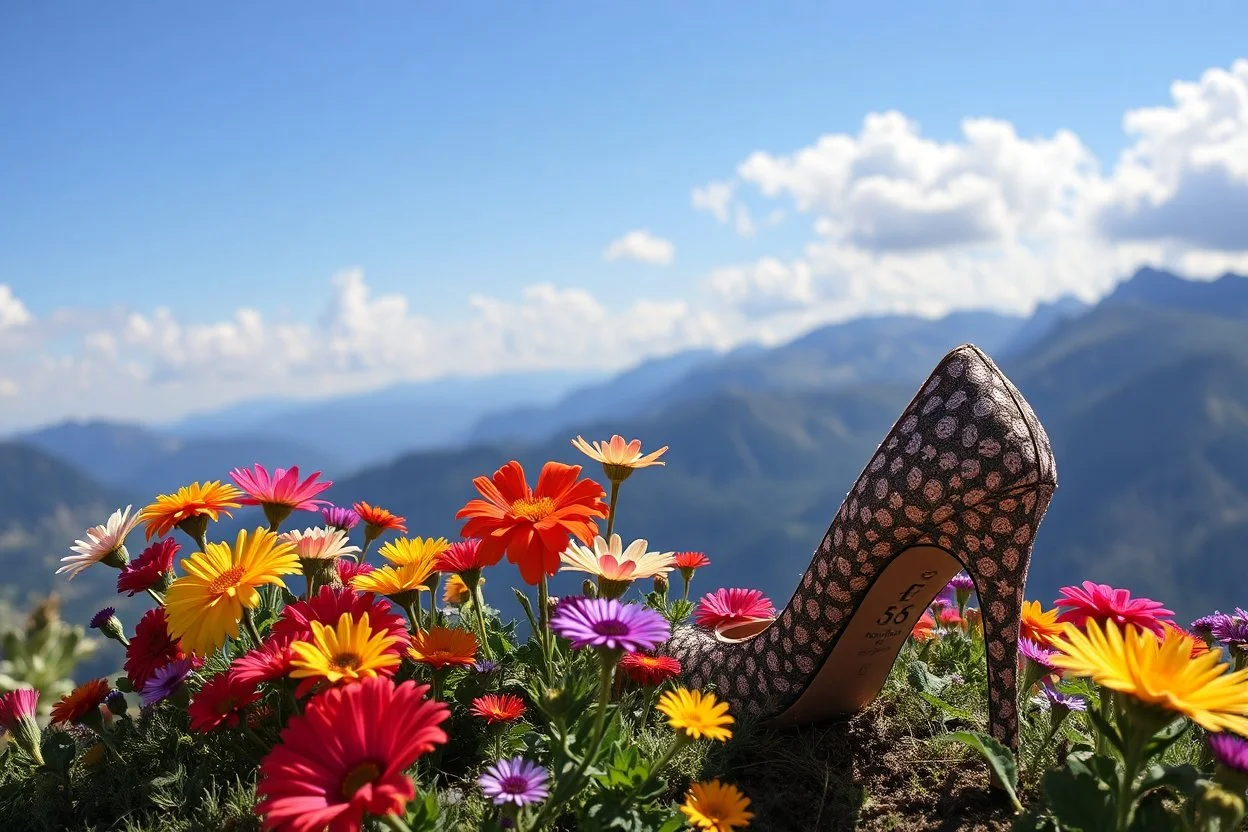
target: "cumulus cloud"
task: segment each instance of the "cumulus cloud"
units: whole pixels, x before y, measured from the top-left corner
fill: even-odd
[[[12,290],[8,285],[0,284],[0,330],[19,327],[30,322],[31,316],[27,308],[14,294]]]
[[[631,231],[610,243],[603,252],[603,258],[608,261],[627,260],[666,266],[672,262],[675,252],[674,244],[666,239],[654,235],[644,229]]]
[[[1248,60],[1240,59],[1228,70],[1217,68],[1206,71],[1197,82],[1175,82],[1170,89],[1174,105],[1133,110],[1124,115],[1124,130],[1135,138],[1131,147],[1123,154],[1114,171],[1111,195],[1100,218],[1100,226],[1109,237],[1116,239],[1179,241],[1200,248],[1227,251],[1248,251]]]
[[[708,212],[722,223],[728,223],[730,216],[730,211],[736,187],[736,183],[725,181],[713,181],[702,187],[696,187],[692,189],[691,198],[692,205],[696,209]]]

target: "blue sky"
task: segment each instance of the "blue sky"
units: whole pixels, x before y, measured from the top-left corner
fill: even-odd
[[[402,295],[410,313],[438,322],[473,319],[472,294],[518,304],[533,284],[582,289],[608,310],[643,302],[695,302],[710,274],[771,259],[800,277],[822,210],[800,202],[801,185],[766,183],[734,172],[756,150],[780,159],[830,134],[856,135],[868,114],[898,110],[927,142],[958,144],[967,116],[1008,121],[1023,141],[1071,130],[1106,179],[1132,138],[1123,132],[1124,112],[1173,104],[1169,86],[1247,56],[1248,7],[1234,3],[903,4],[865,7],[817,3],[419,3],[319,4],[271,2],[261,4],[22,4],[9,9],[0,32],[0,281],[34,321],[135,312],[148,318],[168,306],[182,328],[228,321],[240,306],[255,307],[267,322],[324,322],[332,275],[353,266],[363,270],[371,296]],[[691,204],[691,189],[735,178],[736,198],[758,228],[748,237]],[[627,232],[642,228],[675,245],[670,264],[603,260],[604,247]],[[1081,285],[1040,278],[1024,289],[984,299],[1008,308]],[[1154,257],[1217,266],[1238,252],[1201,253],[1171,246]],[[50,355],[73,354],[84,329],[66,324],[69,347],[44,339],[38,348]],[[1132,259],[1116,248],[1097,290]],[[251,395],[255,387],[225,386],[225,398]],[[818,321],[814,311],[772,334]],[[818,290],[795,294],[814,305]]]

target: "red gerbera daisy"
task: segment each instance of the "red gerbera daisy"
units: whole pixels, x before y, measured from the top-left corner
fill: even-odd
[[[327,828],[360,831],[365,815],[402,814],[408,801],[416,795],[414,785],[404,772],[422,755],[448,740],[446,734],[439,726],[450,715],[446,704],[423,699],[428,688],[408,681],[396,686],[390,678],[378,676],[347,686],[333,688],[311,700],[304,714],[292,717],[281,733],[281,742],[261,761],[256,813],[264,816],[263,829],[293,832],[313,832]]]
[[[336,559],[335,566],[339,579],[345,587],[349,587],[353,579],[357,576],[363,574],[367,574],[373,571],[373,565],[366,562],[357,561],[344,557]]]
[[[136,594],[158,586],[163,583],[164,576],[172,570],[174,559],[181,547],[173,538],[165,538],[149,546],[135,559],[122,568],[117,580],[117,593],[127,592],[130,597]]]
[[[383,632],[399,637],[399,641],[389,647],[389,651],[401,654],[408,641],[408,629],[403,617],[394,613],[392,605],[387,601],[371,593],[361,593],[349,588],[336,589],[328,586],[322,586],[316,595],[309,600],[285,606],[281,618],[272,626],[271,637],[310,641],[313,637],[311,622],[316,621],[332,629],[336,627],[343,613],[348,613],[357,621],[367,612],[371,629],[374,633]]]
[[[626,655],[619,660],[618,668],[634,683],[646,686],[658,686],[681,672],[681,664],[676,658],[665,656],[653,656],[638,652]]]
[[[713,629],[721,625],[752,619],[775,618],[776,611],[771,601],[756,589],[732,588],[722,589],[702,597],[695,612],[695,620],[698,625],[708,629]]]
[[[98,708],[106,699],[110,689],[106,679],[95,679],[79,686],[59,700],[53,707],[51,713],[51,724],[59,724],[77,722]]]
[[[404,517],[394,514],[387,509],[373,506],[366,502],[360,502],[354,503],[353,508],[365,525],[365,541],[372,541],[389,529],[403,534],[407,533]]]
[[[1174,613],[1158,602],[1145,598],[1132,598],[1127,589],[1118,589],[1086,580],[1080,587],[1068,586],[1060,590],[1061,597],[1055,602],[1055,606],[1062,610],[1058,617],[1058,622],[1069,622],[1082,629],[1088,620],[1093,620],[1103,625],[1107,622],[1113,622],[1123,629],[1132,624],[1160,636],[1164,635],[1163,622],[1173,617]]]
[[[484,719],[490,724],[513,721],[520,718],[525,712],[524,702],[517,696],[510,694],[487,694],[472,700],[471,712],[475,715]]]
[[[693,570],[710,565],[710,560],[703,552],[685,551],[675,553],[674,558],[674,565],[682,571],[686,569]]]
[[[456,515],[457,519],[468,518],[461,532],[462,536],[481,538],[479,557],[482,563],[497,564],[505,551],[509,561],[519,566],[522,578],[529,585],[538,585],[544,575],[555,575],[560,566],[559,554],[565,550],[571,535],[586,543],[591,542],[598,531],[593,519],[607,517],[608,507],[601,499],[605,494],[603,488],[591,479],[577,479],[582,468],[551,461],[542,468],[536,488],[529,488],[521,464],[514,459],[496,471],[492,478],[477,477],[473,484],[485,499],[470,500]]]
[[[293,655],[290,646],[292,639],[287,636],[269,636],[258,649],[254,649],[234,660],[229,669],[229,673],[242,683],[254,685],[283,678],[290,672]]]
[[[481,555],[481,540],[476,538],[469,538],[451,544],[448,549],[439,554],[435,562],[435,569],[440,572],[460,574],[479,570],[492,564]]]
[[[209,680],[193,698],[188,708],[191,729],[205,734],[223,725],[230,728],[238,725],[242,713],[247,706],[262,696],[254,684],[242,681],[229,673],[221,673]]]
[[[135,690],[141,690],[148,680],[157,670],[173,661],[186,658],[187,654],[180,649],[180,644],[169,635],[164,607],[157,607],[144,614],[135,627],[135,633],[127,647],[124,668]]]

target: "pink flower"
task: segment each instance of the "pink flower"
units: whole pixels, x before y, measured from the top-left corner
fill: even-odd
[[[698,625],[708,629],[714,629],[721,625],[745,620],[763,618],[775,618],[776,611],[771,601],[756,589],[732,588],[719,590],[705,596],[701,599],[695,612],[695,618]]]
[[[1068,586],[1060,590],[1061,597],[1055,602],[1055,606],[1062,610],[1058,617],[1058,622],[1069,622],[1082,629],[1089,619],[1102,624],[1111,621],[1121,627],[1131,624],[1152,632],[1159,636],[1164,636],[1164,624],[1175,614],[1160,603],[1146,598],[1132,598],[1128,590],[1112,588],[1106,585],[1085,581],[1080,587]]]
[[[350,587],[354,577],[363,574],[367,574],[373,571],[374,567],[370,564],[366,562],[360,562],[354,561],[348,558],[340,558],[335,561],[335,566],[339,579],[345,587]]]
[[[316,482],[321,472],[315,472],[300,483],[298,465],[288,469],[276,468],[271,476],[262,465],[256,464],[253,471],[245,469],[235,469],[229,473],[231,478],[247,495],[239,500],[244,505],[280,506],[293,510],[318,511],[321,505],[330,505],[330,501],[314,498],[331,486],[331,482]]]
[[[0,696],[0,725],[15,734],[20,720],[34,720],[40,691],[29,688],[19,688]]]

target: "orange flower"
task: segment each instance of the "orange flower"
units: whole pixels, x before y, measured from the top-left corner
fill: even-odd
[[[1190,647],[1190,657],[1195,658],[1206,653],[1210,652],[1208,645],[1200,638],[1172,622],[1164,621],[1160,623],[1164,633],[1168,633],[1172,632],[1179,636],[1188,642]],[[1165,636],[1160,637],[1164,640]]]
[[[476,637],[469,631],[456,628],[434,627],[427,631],[419,631],[412,636],[412,645],[407,654],[415,661],[436,668],[451,666],[470,666],[474,664],[478,643]]]
[[[57,724],[77,722],[98,708],[105,700],[109,692],[108,682],[103,678],[92,680],[79,686],[56,703],[51,712],[51,724]]]
[[[407,533],[404,517],[396,515],[384,508],[373,506],[363,501],[354,503],[353,508],[365,525],[365,535],[368,540],[373,540],[387,530],[393,530],[403,534]]]
[[[485,499],[470,500],[456,515],[457,519],[469,518],[462,528],[462,536],[481,538],[479,553],[481,561],[495,565],[506,552],[509,561],[519,566],[522,578],[529,585],[538,585],[544,575],[554,575],[560,567],[559,555],[567,546],[570,535],[586,543],[591,542],[598,531],[593,519],[607,517],[608,508],[602,499],[606,491],[591,479],[577,479],[582,468],[551,461],[544,465],[535,490],[529,487],[521,464],[513,459],[495,472],[492,478],[477,477],[473,484]]]
[[[934,631],[935,625],[935,621],[929,613],[925,612],[918,620],[912,630],[911,637],[920,642],[925,642],[933,639],[937,636]]]
[[[1024,601],[1022,608],[1019,634],[1021,638],[1029,639],[1043,647],[1050,647],[1054,639],[1063,634],[1063,625],[1057,621],[1058,610],[1043,611],[1039,601]]]
[[[197,541],[205,529],[209,519],[216,522],[221,514],[232,516],[227,509],[240,507],[243,493],[233,486],[213,481],[202,484],[198,482],[180,488],[173,494],[160,494],[155,501],[140,512],[137,519],[145,523],[145,538],[149,540],[157,536],[164,536],[176,527],[181,528]]]
[[[472,700],[471,712],[475,715],[484,719],[490,724],[513,721],[523,716],[525,709],[523,701],[517,696],[510,694],[487,694]]]

